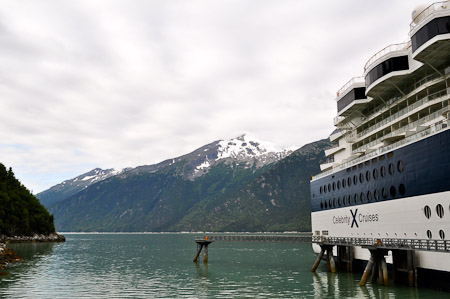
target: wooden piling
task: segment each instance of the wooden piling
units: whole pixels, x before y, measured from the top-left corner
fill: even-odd
[[[416,269],[414,263],[414,251],[410,250],[408,251],[407,252],[407,262],[408,280],[409,286],[412,287],[416,286],[417,288],[417,284]]]
[[[321,246],[321,250],[316,259],[314,263],[312,269],[311,267],[311,272],[315,272],[325,252],[325,247]]]
[[[388,286],[388,273],[387,264],[384,256],[382,256],[381,255],[380,260],[383,276],[383,282],[385,286]]]
[[[362,277],[359,285],[364,287],[369,277],[372,272],[372,270],[374,263],[374,255],[371,251],[371,256],[367,264]]]
[[[206,243],[204,247],[205,247],[204,254],[203,262],[206,263],[208,263],[208,247],[209,243]]]
[[[327,249],[327,256],[328,264],[330,269],[328,270],[332,273],[335,273],[336,271],[336,267],[333,255],[332,248],[334,247],[329,246]]]
[[[197,252],[193,260],[194,263],[196,263],[201,252],[203,247],[203,244],[199,243],[197,243]]]

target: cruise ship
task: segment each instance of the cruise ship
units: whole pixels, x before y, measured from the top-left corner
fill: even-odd
[[[311,181],[311,216],[313,237],[327,239],[335,238],[372,239],[376,242],[380,240],[419,240],[448,241],[450,246],[450,96],[450,1],[418,6],[412,14],[408,42],[387,46],[369,59],[365,65],[362,77],[354,77],[336,93],[337,115],[334,119],[335,130],[329,138],[336,145],[325,151],[327,162],[321,165],[321,173],[314,176]],[[422,269],[446,273],[450,273],[450,255],[446,252],[419,250],[413,252],[414,263],[418,270]],[[370,258],[370,251],[362,246],[354,245],[354,259],[364,262]],[[390,250],[385,260],[392,265],[392,254]],[[319,253],[321,248],[315,243],[312,248]],[[333,253],[337,254],[335,247]]]

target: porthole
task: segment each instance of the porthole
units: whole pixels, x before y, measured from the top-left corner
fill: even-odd
[[[383,155],[379,157],[380,162],[381,161],[385,160],[385,156]]]
[[[354,203],[357,204],[358,204],[358,194],[355,194],[354,197]]]
[[[342,200],[340,196],[338,199],[338,203],[339,207],[342,206]]]
[[[327,193],[327,186],[325,184],[323,188],[324,189],[324,193]]]
[[[444,209],[442,205],[440,204],[439,203],[436,207],[436,212],[439,218],[443,218],[444,214]]]
[[[342,179],[342,187],[345,188],[346,186],[346,179]]]
[[[334,197],[333,202],[333,207],[337,207],[336,203],[336,199]]]
[[[334,182],[333,181],[332,186],[333,191],[337,190],[336,189],[336,183]]]
[[[428,239],[431,239],[432,238],[432,234],[431,230],[427,230],[427,235]]]
[[[320,188],[320,194],[322,194],[323,190],[322,185]]]
[[[364,174],[362,173],[360,173],[359,179],[361,184],[362,183],[364,182]]]
[[[352,184],[352,182],[351,177],[348,177],[347,181],[348,183],[349,188]]]
[[[439,233],[440,239],[444,240],[445,238],[445,232],[442,230],[440,230]]]
[[[331,192],[331,184],[328,184],[328,191]]]
[[[343,196],[343,204],[344,206],[347,205],[347,200],[346,196]]]
[[[386,170],[385,166],[381,166],[380,171],[380,175],[383,177],[387,176],[386,175]]]
[[[332,200],[330,199],[328,203],[329,208],[332,208]]]
[[[353,200],[352,195],[349,195],[348,197],[349,205],[353,205]]]
[[[400,159],[397,164],[397,168],[399,172],[403,172],[404,168],[404,167],[403,163]]]
[[[364,203],[365,201],[365,194],[362,192],[361,191],[360,198],[361,203]]]
[[[367,201],[370,202],[372,201],[372,195],[370,191],[368,191],[367,194]]]
[[[373,178],[376,179],[378,178],[378,171],[375,167],[375,169],[373,169]]]
[[[379,191],[376,189],[374,192],[374,198],[377,202],[379,199]]]
[[[389,171],[390,175],[393,175],[395,171],[395,167],[394,164],[390,163],[392,164],[389,164]]]
[[[393,199],[396,195],[396,188],[393,186],[391,186],[390,189],[390,194]]]
[[[364,164],[365,166],[369,166],[370,165],[370,161],[366,161]]]
[[[382,188],[382,195],[385,200],[387,197],[387,192],[386,188]]]
[[[394,153],[393,152],[389,152],[387,155],[388,158],[392,158],[394,155]]]
[[[424,208],[424,213],[426,218],[430,219],[431,215],[431,209],[427,204]]]
[[[376,163],[377,162],[377,158],[373,158],[372,160],[372,164]]]
[[[354,185],[356,185],[358,180],[356,175],[353,176],[353,181]]]
[[[406,192],[406,189],[404,184],[400,184],[399,187],[399,192],[401,196],[404,196]]]
[[[320,204],[321,209],[324,209],[324,205],[322,201]]]
[[[352,166],[352,170],[356,170],[357,169],[356,165],[354,166]]]
[[[339,191],[341,187],[341,183],[338,179],[337,184],[337,188]]]
[[[371,175],[370,171],[366,171],[366,181],[369,182],[371,177]]]
[[[359,168],[363,168],[363,164],[361,162],[358,166]]]
[[[328,208],[327,205],[327,201],[325,199],[324,204],[324,208],[327,209]]]

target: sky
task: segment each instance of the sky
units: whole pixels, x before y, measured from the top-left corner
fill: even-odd
[[[388,45],[407,41],[412,10],[419,4],[433,2],[409,0],[380,0],[376,1],[344,0],[303,1],[295,0],[78,0],[0,0],[0,163],[12,168],[17,178],[35,194],[95,168],[121,168],[152,164],[188,153],[213,141],[233,138],[245,133],[281,147],[299,146],[328,137],[333,130],[333,119],[336,115],[335,93],[353,77],[362,75],[364,65],[372,55]]]

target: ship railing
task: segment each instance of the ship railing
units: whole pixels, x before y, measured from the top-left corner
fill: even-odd
[[[354,150],[353,153],[360,152],[365,151],[365,150],[382,142],[382,140],[392,136],[397,136],[408,131],[418,127],[419,126],[439,118],[440,117],[441,117],[444,112],[448,111],[448,107],[443,108],[415,121],[415,122],[408,124],[390,133],[386,134],[379,138]]]
[[[414,134],[390,145],[382,147],[370,153],[342,164],[332,169],[314,176],[313,177],[314,180],[319,179],[326,176],[330,174],[354,165],[371,158],[392,150],[396,148],[406,144],[423,138],[432,133],[432,127],[423,131]],[[450,120],[444,120],[436,123],[433,129],[435,134],[436,133],[450,127]]]
[[[385,119],[366,129],[357,134],[358,139],[359,138],[367,134],[372,132],[394,120],[412,111],[428,102],[432,101],[436,99],[444,96],[447,95],[447,88],[429,95],[410,105],[390,116]]]
[[[409,40],[408,42],[390,45],[384,48],[372,56],[367,62],[364,67],[364,71],[367,71],[372,64],[382,57],[392,52],[402,51],[407,49],[411,46],[411,42]]]
[[[416,16],[410,24],[410,31],[412,31],[420,22],[420,21],[424,19],[435,12],[435,11],[449,9],[450,5],[449,1],[443,1],[441,2],[437,2],[432,4],[426,8],[420,13]]]
[[[404,91],[405,94],[408,94],[420,87],[428,83],[440,78],[442,77],[438,74],[431,74],[416,82]],[[396,97],[389,100],[381,107],[375,109],[366,116],[367,120],[368,119],[379,113],[379,112],[386,111],[391,108],[390,107],[391,105],[399,101],[400,100],[407,98],[406,96],[398,96],[400,97]],[[335,124],[336,126],[336,121]]]
[[[338,99],[343,96],[344,96],[346,91],[352,86],[357,83],[364,83],[364,77],[359,76],[361,77],[354,77],[351,79],[342,87],[337,91],[337,99]]]
[[[373,247],[391,250],[395,249],[414,250],[429,251],[450,252],[450,241],[448,240],[415,239],[391,238],[370,238],[348,237],[338,237],[316,236],[312,236],[312,242],[314,243],[330,245],[351,246],[358,246]]]

